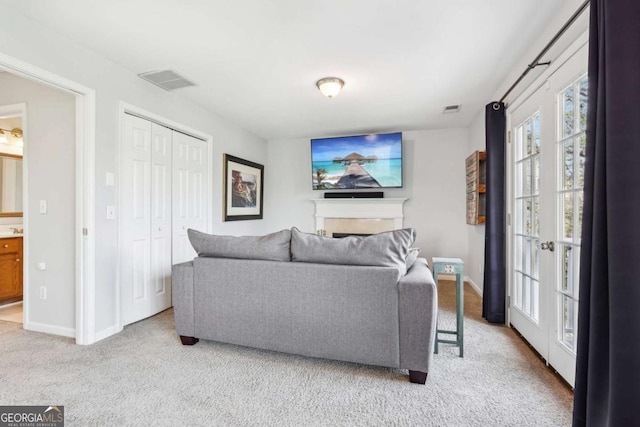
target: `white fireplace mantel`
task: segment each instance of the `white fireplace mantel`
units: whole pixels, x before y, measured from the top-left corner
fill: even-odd
[[[347,198],[343,199],[313,199],[316,207],[316,231],[325,230],[325,220],[331,218],[344,219],[389,220],[390,229],[398,229],[403,228],[403,205],[407,198],[364,198],[358,199]]]

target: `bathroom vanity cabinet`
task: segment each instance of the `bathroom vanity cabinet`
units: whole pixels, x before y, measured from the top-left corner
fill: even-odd
[[[23,290],[23,237],[8,237],[6,238],[0,238],[0,304],[13,302],[22,300]]]

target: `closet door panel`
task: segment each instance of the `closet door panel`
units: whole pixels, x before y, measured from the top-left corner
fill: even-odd
[[[207,231],[206,216],[206,203],[207,197],[205,193],[207,186],[205,181],[206,163],[206,147],[205,142],[198,139],[178,132],[174,132],[173,163],[173,264],[192,260],[197,255],[188,240],[187,231],[190,228],[202,231]]]
[[[120,241],[120,269],[121,307],[123,324],[128,324],[148,316],[150,301],[149,297],[151,262],[151,145],[151,122],[125,114],[122,132],[121,172]]]
[[[149,290],[150,294],[150,316],[171,307],[171,259],[172,211],[171,207],[172,203],[171,175],[172,171],[172,130],[156,124],[152,124],[152,151],[151,156],[152,160],[151,201],[152,218],[151,231],[151,285]]]

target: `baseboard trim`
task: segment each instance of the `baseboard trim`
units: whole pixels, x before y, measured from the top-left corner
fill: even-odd
[[[108,327],[98,332],[96,332],[95,337],[95,342],[99,341],[106,338],[116,334],[122,331],[123,327],[118,325],[115,325]]]
[[[481,297],[483,296],[483,291],[469,276],[465,276],[464,279],[465,281],[469,283],[472,289]]]
[[[44,333],[61,336],[72,338],[76,339],[76,332],[75,328],[68,328],[52,325],[34,322],[25,322],[23,326],[25,330]]]

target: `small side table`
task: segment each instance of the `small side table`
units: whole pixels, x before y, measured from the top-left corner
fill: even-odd
[[[450,331],[437,329],[436,333],[435,348],[435,354],[438,354],[438,343],[456,344],[459,348],[459,356],[463,358],[464,301],[464,289],[463,280],[464,262],[458,258],[443,258],[435,257],[432,259],[434,279],[438,285],[438,274],[446,274],[451,275],[455,274],[456,278],[456,331]],[[439,334],[448,334],[455,335],[456,340],[447,340],[439,338]]]

